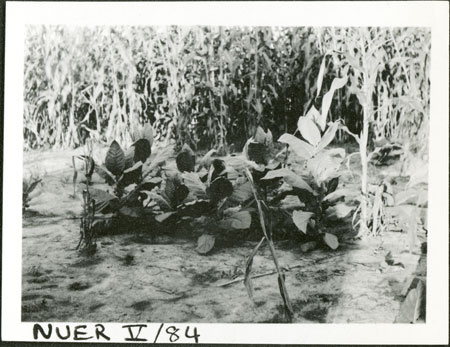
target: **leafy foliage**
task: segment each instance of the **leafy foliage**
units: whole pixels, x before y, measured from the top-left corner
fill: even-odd
[[[29,207],[31,200],[32,199],[31,194],[37,187],[42,181],[42,178],[39,177],[35,175],[32,175],[27,178],[23,177],[22,196],[22,212],[26,212],[24,211]]]

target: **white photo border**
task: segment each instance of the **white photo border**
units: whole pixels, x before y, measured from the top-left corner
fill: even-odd
[[[427,323],[415,325],[391,324],[195,324],[201,336],[200,343],[249,343],[300,344],[304,343],[331,344],[448,344],[448,282],[448,178],[449,80],[449,27],[448,21],[449,5],[447,1],[330,2],[313,2],[6,2],[5,47],[3,197],[2,322],[2,339],[9,341],[34,341],[32,330],[33,323],[21,321],[22,217],[21,201],[23,146],[23,79],[25,26],[34,24],[87,26],[100,25],[190,25],[265,26],[337,26],[430,27],[432,36],[431,53],[431,97],[429,175],[429,226],[427,284]],[[123,335],[119,334],[121,323],[104,323],[111,336],[111,342],[123,342]],[[153,331],[159,327],[158,322],[147,326]],[[189,323],[178,325],[184,327]],[[73,326],[80,323],[69,323]]]

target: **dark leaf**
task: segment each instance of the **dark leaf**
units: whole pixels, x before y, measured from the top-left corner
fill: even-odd
[[[118,183],[118,184],[123,186],[124,187],[125,187],[131,184],[137,183],[141,180],[142,176],[142,162],[137,162],[134,166],[124,171]]]
[[[207,189],[206,192],[211,201],[216,202],[217,202],[225,198],[230,196],[233,192],[233,187],[230,181],[227,179],[223,177],[218,177],[217,179],[213,181]]]
[[[97,212],[106,213],[110,213],[115,210],[118,206],[119,202],[119,199],[113,195],[109,194],[109,193],[99,189],[91,188],[89,190],[91,198],[95,201],[96,210]]]
[[[253,142],[249,142],[251,143],[248,143],[247,151],[248,159],[257,163],[258,164],[267,164],[268,160],[268,147],[263,143]]]
[[[155,220],[160,223],[164,223],[164,222],[169,220],[169,218],[177,214],[178,213],[174,211],[170,211],[170,212],[163,213],[155,217]]]
[[[162,180],[160,177],[155,177],[151,179],[142,183],[140,186],[140,190],[150,191],[161,184]]]
[[[177,155],[176,159],[176,163],[177,167],[180,172],[193,172],[195,169],[195,154],[189,146],[185,144],[183,147],[182,151]]]
[[[303,203],[305,203],[306,206],[313,207],[317,205],[317,199],[312,193],[305,189],[295,188],[294,187],[294,191],[295,193]]]
[[[140,161],[144,164],[149,156],[150,156],[151,152],[150,142],[146,139],[138,139],[133,145],[135,149],[134,152],[134,162],[137,162],[136,163]]]
[[[117,177],[121,175],[125,167],[125,155],[119,144],[115,141],[113,141],[106,155],[105,161],[105,165],[109,172],[110,172]]]
[[[187,197],[189,193],[189,190],[186,185],[182,184],[176,188],[171,200],[172,207],[176,207],[182,203]]]
[[[339,177],[335,177],[328,181],[327,186],[327,195],[330,194],[336,190],[338,186],[339,182]]]
[[[214,181],[217,177],[221,176],[227,178],[225,163],[223,160],[219,159],[214,159],[212,163],[214,169],[212,173],[211,180],[212,181]]]
[[[174,194],[177,187],[182,184],[180,179],[177,174],[172,176],[170,176],[166,179],[165,184],[164,190],[161,195],[168,201],[170,202],[172,199]]]
[[[197,218],[201,216],[209,215],[210,214],[214,211],[215,205],[209,201],[205,200],[197,200],[199,201],[195,201],[184,204],[183,205],[179,207],[179,215],[180,217],[184,217],[189,216],[187,217]]]

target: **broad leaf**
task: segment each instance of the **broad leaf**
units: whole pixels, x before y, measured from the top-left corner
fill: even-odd
[[[121,175],[125,167],[125,155],[119,144],[115,141],[113,141],[106,155],[105,161],[105,165],[109,172],[110,172],[117,177]]]
[[[322,137],[317,147],[317,152],[321,151],[323,149],[331,143],[335,136],[337,129],[338,131],[339,122],[335,122],[330,125],[325,133]]]
[[[329,233],[325,233],[323,237],[323,239],[325,243],[329,247],[334,250],[338,248],[339,244],[338,239],[335,235]]]
[[[322,104],[321,123],[324,122],[326,123],[326,120],[329,109],[330,108],[334,93],[336,89],[339,89],[343,87],[347,83],[348,79],[347,75],[346,77],[340,78],[335,78],[333,81],[329,91],[325,94],[322,100]]]
[[[184,184],[188,187],[189,191],[197,198],[202,199],[206,198],[206,188],[205,184],[201,181],[198,175],[198,173],[192,172],[184,172],[181,176],[183,179]]]
[[[339,89],[343,87],[347,84],[348,78],[347,76],[340,78],[336,78],[334,79],[330,88],[331,90],[335,90]]]
[[[149,179],[144,182],[140,184],[140,190],[143,190],[150,191],[157,186],[159,186],[161,183],[162,182],[162,178],[158,177],[154,177],[150,179]]]
[[[294,195],[287,195],[284,199],[280,201],[280,207],[284,209],[290,211],[288,210],[298,209],[305,206],[305,204],[301,201],[300,200],[298,196]]]
[[[293,220],[295,224],[299,230],[306,234],[308,222],[314,214],[311,212],[306,212],[298,210],[293,212]]]
[[[134,146],[130,146],[125,152],[125,169],[127,169],[133,166],[134,164],[134,160],[135,148]]]
[[[233,188],[233,192],[229,199],[230,201],[235,202],[241,204],[246,201],[253,197],[252,186],[250,182],[246,181],[246,182],[242,184],[238,184]]]
[[[189,190],[186,185],[182,184],[172,184],[175,182],[171,181],[166,181],[166,188],[164,192],[169,201],[172,208],[176,208],[179,205],[187,198],[189,194]]]
[[[190,147],[186,144],[185,144],[182,149],[180,153],[177,155],[176,159],[176,163],[177,167],[180,172],[193,172],[195,169],[195,154]]]
[[[337,189],[339,182],[339,177],[335,177],[328,181],[327,184],[327,194],[329,194],[333,192]]]
[[[328,201],[333,202],[337,200],[342,197],[346,197],[346,200],[350,200],[358,195],[359,193],[356,189],[346,188],[341,188],[343,189],[338,189],[324,197],[323,201]]]
[[[117,208],[119,203],[119,199],[113,195],[99,189],[91,188],[89,190],[91,197],[95,202],[95,207],[97,212],[105,213],[109,213]]]
[[[312,119],[315,123],[319,125],[322,131],[326,128],[325,127],[326,123],[321,121],[321,115],[319,111],[314,107],[316,106],[312,106],[305,116],[307,118],[308,118]]]
[[[284,178],[285,182],[294,187],[307,190],[308,191],[313,194],[315,194],[314,193],[311,187],[299,176],[290,170],[286,168],[280,168],[282,169],[273,170],[268,172],[262,179],[263,180],[273,179],[276,178],[280,177]]]
[[[331,207],[327,209],[327,217],[329,218],[333,218],[341,219],[347,217],[354,209],[354,207],[343,204],[338,204],[336,205]]]
[[[246,159],[245,157],[241,156],[237,156],[233,157],[230,157],[226,159],[226,163],[227,167],[230,167],[239,172],[240,172],[247,168],[252,169],[257,169],[260,167],[254,162]]]
[[[266,140],[266,134],[264,130],[263,130],[261,126],[258,126],[258,127],[255,134],[254,139],[257,142],[263,144],[265,144]]]
[[[172,211],[164,213],[156,216],[155,219],[157,222],[162,223],[168,219],[170,217],[176,214],[178,212]]]
[[[148,195],[153,201],[155,201],[160,208],[160,209],[164,211],[171,210],[172,208],[169,201],[164,197],[158,194],[153,192],[149,192]]]
[[[215,208],[215,204],[214,204],[207,200],[196,200],[198,201],[193,201],[185,203],[178,207],[178,215],[181,217],[188,217],[197,218],[203,216],[209,215],[213,212]]]
[[[130,168],[126,169],[121,177],[119,181],[119,184],[125,187],[131,184],[138,183],[140,180],[142,176],[142,162],[138,162]]]
[[[249,160],[253,161],[258,164],[267,164],[268,160],[269,151],[268,146],[263,143],[255,142],[249,142],[247,145],[247,156]]]
[[[307,162],[307,167],[308,169],[316,181],[317,186],[333,177],[336,177],[338,174],[340,166],[343,160],[342,158],[329,155],[328,156],[328,152],[321,153]]]
[[[215,149],[211,149],[206,153],[200,161],[199,163],[199,167],[198,169],[204,168],[208,169],[212,162],[213,161],[212,156],[217,153],[217,150]]]
[[[151,153],[151,149],[150,142],[146,139],[139,139],[132,145],[135,149],[134,150],[134,155],[133,159],[135,163],[140,161],[143,163],[145,163],[147,159],[150,155]]]
[[[313,156],[314,152],[314,147],[307,143],[308,142],[303,141],[292,135],[286,133],[281,136],[278,140],[278,142],[285,143],[289,145],[291,150],[298,156],[302,159],[306,159],[307,160],[311,158]]]
[[[132,134],[132,138],[133,142],[135,142],[141,139],[145,139],[149,142],[150,146],[151,147],[153,143],[153,129],[150,123],[147,123],[143,126],[138,125],[134,132]]]
[[[196,251],[200,254],[204,255],[208,253],[213,249],[215,242],[215,237],[211,235],[205,234],[201,236],[200,236],[197,242],[197,246]]]
[[[230,181],[226,178],[222,177],[218,177],[218,178],[214,180],[206,190],[206,193],[210,200],[214,202],[217,202],[225,198],[230,196],[233,192],[233,187]]]
[[[320,131],[319,130],[313,120],[307,117],[299,117],[297,125],[299,130],[301,134],[311,145],[316,146],[317,146],[321,139]]]
[[[167,146],[162,148],[161,148],[151,160],[151,163],[143,174],[144,178],[146,176],[158,167],[164,164],[164,162],[170,158],[173,152],[173,146]]]
[[[89,191],[91,198],[97,202],[108,201],[112,200],[117,199],[117,197],[105,191],[98,189],[94,188],[90,188]]]
[[[251,223],[251,216],[249,212],[247,211],[241,211],[239,212],[235,212],[230,215],[225,217],[224,220],[220,221],[219,225],[224,229],[228,230],[231,229],[237,229],[235,230],[243,229],[247,229],[250,227]]]
[[[95,171],[98,175],[104,179],[106,183],[110,185],[114,185],[116,181],[113,175],[107,170],[105,166],[101,165],[103,166],[96,165],[95,167]]]
[[[141,207],[131,207],[125,206],[121,208],[120,207],[119,212],[123,215],[129,217],[135,218],[139,218],[143,216],[144,212],[143,208]]]

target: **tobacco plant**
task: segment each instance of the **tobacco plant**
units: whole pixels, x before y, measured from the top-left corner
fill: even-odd
[[[250,212],[241,210],[237,203],[242,202],[242,195],[237,193],[232,183],[228,178],[228,171],[223,160],[210,158],[212,152],[207,153],[195,170],[195,155],[190,148],[185,147],[177,156],[176,160],[178,172],[169,174],[160,188],[149,194],[149,199],[154,201],[158,205],[160,212],[155,218],[157,222],[169,225],[174,223],[187,222],[199,219],[203,229],[208,231],[198,238],[197,252],[201,254],[207,254],[214,248],[216,230],[227,232],[231,230],[241,230],[250,228],[251,219]],[[208,166],[208,171],[201,170]]]
[[[290,160],[294,165],[288,163],[285,167],[270,171],[261,180],[271,180],[282,177],[284,184],[281,192],[273,199],[272,203],[278,202],[290,195],[297,196],[302,206],[292,213],[293,220],[298,229],[305,234],[312,233],[321,238],[330,248],[335,249],[339,246],[337,237],[327,231],[326,227],[330,227],[330,221],[346,217],[354,208],[343,203],[332,206],[336,201],[330,198],[337,195],[336,190],[339,184],[340,168],[345,156],[345,150],[341,148],[325,149],[333,140],[340,125],[339,121],[326,123],[327,116],[335,91],[345,86],[348,80],[346,68],[342,72],[342,77],[334,79],[329,90],[325,94],[322,99],[321,112],[313,105],[305,116],[298,117],[297,130],[304,140],[290,134],[283,134],[278,141],[287,144],[289,149],[296,156]],[[317,98],[320,93],[324,72],[324,59],[317,81]]]

